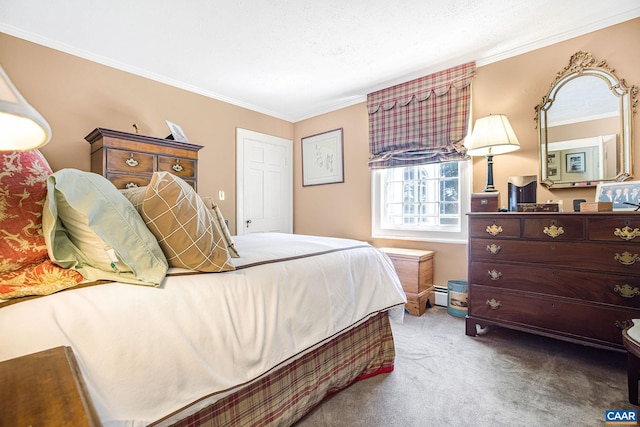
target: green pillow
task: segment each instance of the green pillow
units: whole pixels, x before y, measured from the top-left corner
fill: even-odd
[[[155,237],[149,230],[133,205],[119,191],[114,185],[101,175],[73,169],[62,169],[49,176],[47,184],[47,196],[43,212],[43,230],[50,258],[60,266],[77,270],[88,280],[111,280],[141,285],[159,286],[165,277],[168,267],[167,261]]]

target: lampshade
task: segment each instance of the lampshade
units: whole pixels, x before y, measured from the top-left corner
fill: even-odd
[[[476,120],[472,134],[463,145],[467,148],[467,153],[471,156],[476,156],[497,155],[506,153],[520,149],[519,142],[506,116],[502,114],[491,114]]]
[[[516,136],[506,116],[502,114],[492,115],[490,115],[479,118],[476,122],[471,136],[465,141],[464,145],[467,149],[467,154],[474,156],[487,156],[487,180],[484,192],[493,192],[497,191],[494,186],[493,177],[493,156],[506,153],[517,150],[520,146]]]
[[[25,151],[41,147],[48,143],[51,137],[51,128],[47,122],[21,95],[12,83],[2,68],[0,66],[0,151]]]

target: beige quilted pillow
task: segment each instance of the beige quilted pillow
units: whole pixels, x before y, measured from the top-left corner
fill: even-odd
[[[156,237],[171,267],[177,267],[206,272],[218,272],[231,270],[235,268],[230,262],[230,255],[228,251],[221,231],[209,210],[191,186],[180,178],[168,172],[156,172],[147,186],[143,200],[137,207],[148,228]]]
[[[218,225],[222,232],[225,243],[230,254],[232,258],[236,258],[241,257],[235,247],[234,242],[228,229],[226,222],[222,213],[219,207],[213,200],[213,198],[209,197],[203,197],[202,199],[216,221]]]

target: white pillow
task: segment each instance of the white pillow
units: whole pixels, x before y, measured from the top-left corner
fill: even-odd
[[[114,185],[101,175],[73,169],[63,169],[52,174],[48,180],[47,197],[43,214],[43,229],[50,258],[57,264],[65,268],[72,268],[78,271],[88,280],[113,280],[122,282],[155,286],[159,286],[165,277],[168,267],[167,261],[157,241],[131,203],[118,190]]]

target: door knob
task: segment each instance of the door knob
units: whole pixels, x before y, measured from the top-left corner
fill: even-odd
[[[248,228],[252,221],[250,220],[246,220],[246,227]]]

